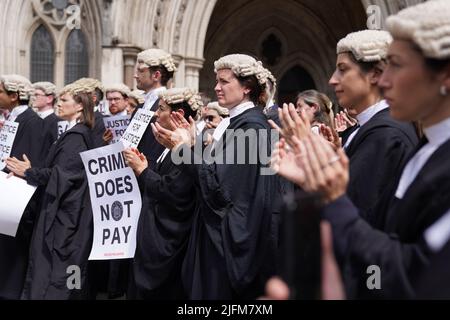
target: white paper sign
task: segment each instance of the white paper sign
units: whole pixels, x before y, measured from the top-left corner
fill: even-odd
[[[58,139],[62,136],[61,135],[67,131],[69,127],[69,122],[67,121],[59,121],[58,124],[58,131],[57,135]]]
[[[28,203],[36,190],[36,188],[27,184],[25,180],[14,177],[7,178],[7,174],[0,171],[0,233],[6,235],[14,237],[16,236],[17,230],[24,211]]]
[[[103,118],[104,124],[105,124],[105,128],[111,130],[112,134],[113,134],[113,138],[109,144],[113,144],[119,142],[121,138],[127,129],[130,123],[130,116],[113,116],[111,117],[107,117]]]
[[[134,172],[126,165],[122,151],[126,148],[121,143],[111,145],[88,151],[80,154],[88,177],[94,224],[94,233],[93,244],[89,260],[106,260],[134,258],[136,246],[136,231],[142,204],[140,191]]]
[[[135,115],[121,139],[123,145],[127,148],[131,147],[136,148],[139,144],[142,137],[150,123],[155,113],[149,110],[143,109],[142,108],[137,111]]]
[[[6,165],[6,159],[10,156],[14,141],[16,135],[19,127],[19,123],[9,121],[5,121],[1,130],[0,131],[0,170],[4,169]]]

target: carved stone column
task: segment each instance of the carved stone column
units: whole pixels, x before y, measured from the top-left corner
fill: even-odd
[[[136,62],[137,56],[141,50],[140,48],[134,47],[123,47],[123,62],[124,62],[123,66],[124,70],[123,69],[124,74],[123,79],[124,79],[124,83],[132,89],[134,88],[135,80],[134,78]]]

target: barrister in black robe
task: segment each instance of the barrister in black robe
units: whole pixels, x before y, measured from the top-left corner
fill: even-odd
[[[280,210],[274,200],[277,194],[276,176],[261,175],[262,164],[206,164],[195,166],[195,175],[197,182],[197,197],[199,204],[196,214],[187,254],[183,266],[183,282],[190,299],[251,299],[261,294],[266,280],[273,273],[276,244],[273,235],[277,233],[276,226],[272,224],[274,212]],[[261,109],[253,108],[232,119],[228,130],[241,129],[245,131],[252,129],[269,131],[269,126]],[[268,148],[263,152],[270,152],[270,138],[259,140],[260,144],[254,142],[253,146],[245,145],[250,154],[258,154],[260,148]],[[243,152],[234,145],[227,148],[233,148],[235,155]],[[231,141],[224,142],[231,145]]]
[[[424,231],[440,218],[450,207],[450,167],[447,160],[450,156],[450,141],[446,141],[432,156],[411,185],[402,199],[393,199],[389,201],[387,196],[376,207],[377,215],[386,216],[386,222],[382,230],[375,229],[360,217],[355,207],[348,198],[342,198],[325,208],[322,216],[331,222],[333,229],[334,244],[338,260],[343,259],[344,263],[343,276],[349,298],[381,298],[385,299],[402,298],[415,298],[414,282],[416,281],[417,273],[428,265],[431,252],[422,238]],[[368,290],[366,282],[369,276],[366,271],[370,265],[380,266],[381,272],[381,290]],[[395,185],[396,187],[400,178],[398,173]],[[392,188],[391,193],[391,199],[396,188]]]
[[[73,115],[84,123],[79,123],[65,133],[53,144],[43,167],[35,167],[15,159],[8,159],[8,168],[17,175],[25,178],[28,184],[36,186],[44,191],[41,200],[41,207],[34,229],[30,247],[28,264],[24,287],[21,299],[80,299],[88,297],[89,290],[87,274],[87,262],[92,245],[93,224],[88,185],[81,158],[79,154],[92,148],[91,128],[93,124],[92,102],[87,94],[81,93],[73,95],[69,92],[63,94],[59,103],[63,105],[60,109],[65,109],[70,102],[69,95],[76,101],[75,108],[83,108]],[[78,266],[81,271],[81,290],[72,290],[67,287],[69,266]]]
[[[351,129],[344,133],[344,147],[350,159],[350,180],[348,194],[363,216],[371,223],[379,218],[368,213],[379,199],[386,185],[392,178],[416,143],[417,139],[412,124],[404,125],[396,122],[389,117],[388,105],[384,99],[382,91],[377,84],[385,66],[384,58],[392,39],[388,32],[381,30],[365,30],[351,33],[337,43],[337,52],[336,69],[330,79],[329,84],[333,86],[340,106],[346,109],[350,115],[357,118],[360,126]],[[373,55],[371,51],[362,50],[366,47],[372,47],[378,54]]]
[[[29,243],[33,229],[34,217],[33,212],[38,205],[37,195],[35,195],[25,210],[23,215],[15,238],[0,234],[0,298],[9,299],[19,299],[23,285],[28,257]],[[43,120],[30,108],[29,108],[14,120],[20,124],[11,151],[11,156],[21,159],[25,153],[32,163],[38,165],[42,164],[50,146],[46,137],[46,132],[43,127]],[[6,167],[4,172],[10,172]]]
[[[132,266],[128,299],[154,299],[161,300],[186,299],[181,279],[181,267],[185,254],[191,228],[196,202],[194,181],[188,172],[172,161],[171,145],[166,145],[167,149],[158,160],[154,171],[148,165],[148,161],[139,160],[134,152],[130,150],[125,151],[125,159],[138,176],[142,197],[142,208],[137,231],[137,247]],[[175,88],[165,92],[160,102],[160,106],[155,115],[156,122],[164,128],[172,129],[169,121],[171,112],[176,111],[182,114],[187,121],[190,116],[195,116],[195,112],[200,106],[200,96],[192,94],[191,89]],[[185,96],[184,102],[168,103],[173,96]]]
[[[345,261],[343,271],[344,280],[349,298],[381,298],[386,299],[399,298],[403,299],[416,297],[417,274],[429,264],[432,253],[423,237],[425,230],[436,223],[450,209],[450,135],[449,131],[450,123],[450,73],[450,55],[442,47],[431,57],[427,49],[429,44],[424,45],[421,41],[406,37],[403,29],[388,23],[388,29],[395,38],[388,51],[388,64],[378,84],[383,91],[390,106],[390,111],[393,118],[404,121],[420,121],[424,129],[424,137],[404,165],[398,172],[390,190],[375,207],[377,216],[384,216],[382,228],[376,229],[359,216],[354,206],[344,196],[328,205],[323,212],[323,217],[331,222],[337,258]],[[412,8],[406,16],[403,11],[390,19],[394,21],[400,18],[405,28],[409,29],[408,34],[420,34],[426,29],[430,19],[435,22],[434,15],[441,16],[443,12],[449,12],[450,4],[446,1],[424,3]],[[345,181],[338,166],[334,160],[327,157],[324,161],[326,166],[316,170],[332,180],[339,179]],[[378,266],[381,272],[380,276],[381,290],[370,290],[367,285],[370,275],[366,270],[371,266]],[[327,191],[331,200],[346,192],[338,184],[325,178],[326,182],[335,185],[334,191]],[[443,19],[441,28],[450,28],[450,19]],[[397,61],[402,61],[402,71],[398,72]]]
[[[350,160],[350,179],[347,194],[352,201],[360,210],[360,214],[370,223],[374,226],[379,226],[383,218],[374,214],[373,208],[404,163],[406,159],[418,142],[418,138],[413,124],[404,122],[395,121],[389,114],[389,107],[377,113],[366,123],[361,127],[346,150],[347,155]]]
[[[170,53],[160,49],[152,48],[139,53],[137,57],[137,65],[135,77],[136,81],[137,89],[145,91],[145,103],[137,108],[133,114],[134,115],[139,108],[145,108],[155,112],[159,107],[158,96],[160,92],[166,90],[168,83],[173,77],[176,70],[175,62]],[[165,149],[157,142],[149,125],[138,146],[138,150],[146,156],[149,162],[150,168],[154,169],[157,160]],[[152,123],[156,122],[153,118]]]

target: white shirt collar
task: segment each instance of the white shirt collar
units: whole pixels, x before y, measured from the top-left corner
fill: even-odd
[[[242,103],[230,110],[230,119],[234,118],[240,115],[246,111],[255,107],[254,103],[250,101],[251,102],[249,102]]]
[[[26,105],[21,105],[23,106],[18,106],[14,108],[11,112],[9,117],[9,121],[15,121],[19,115],[20,115],[26,111],[30,107]]]
[[[450,139],[450,118],[448,118],[430,127],[426,128],[424,128],[424,133],[428,140],[430,144],[438,147]]]
[[[213,138],[216,142],[219,141],[229,126],[231,122],[231,119],[236,117],[242,114],[246,111],[250,109],[255,108],[255,106],[253,102],[247,102],[240,104],[230,110],[230,117],[224,119],[219,123],[218,127],[214,130],[213,137]]]
[[[68,123],[67,131],[73,128],[79,121],[78,120],[74,120],[69,122]]]
[[[38,115],[43,119],[47,118],[50,115],[54,113],[54,110],[52,109],[47,110],[42,112],[37,112]]]
[[[151,109],[159,97],[159,93],[163,92],[163,91],[167,90],[166,87],[163,86],[152,90],[145,94],[145,98],[144,109]]]
[[[363,112],[356,116],[358,122],[361,127],[371,120],[371,118],[381,111],[389,107],[389,106],[386,101],[387,100],[381,100],[381,101],[363,111]]]
[[[158,96],[159,94],[160,93],[168,89],[164,86],[163,86],[152,90],[151,90],[146,94],[145,95],[145,100],[149,99],[152,96]]]

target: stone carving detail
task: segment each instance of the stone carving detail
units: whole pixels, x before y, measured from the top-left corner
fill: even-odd
[[[159,43],[162,26],[162,17],[164,9],[164,4],[165,0],[159,0],[157,6],[155,18],[154,23],[153,37],[152,42],[154,47],[158,47],[158,43]]]
[[[35,13],[42,19],[50,25],[52,25],[57,28],[61,28],[65,26],[67,22],[70,17],[71,13],[66,9],[73,5],[75,5],[82,9],[84,0],[32,0],[32,5]]]
[[[180,38],[181,28],[186,10],[188,1],[187,0],[183,0],[180,5],[176,21],[174,39],[174,46],[175,52],[179,52],[179,44]]]

